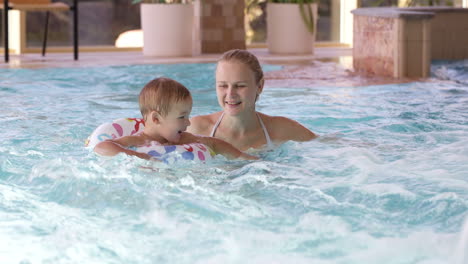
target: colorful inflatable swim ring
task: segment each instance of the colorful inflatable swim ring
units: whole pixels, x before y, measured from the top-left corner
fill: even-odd
[[[154,141],[147,145],[131,148],[135,151],[148,154],[167,163],[171,163],[183,160],[187,161],[204,162],[211,159],[214,155],[213,151],[208,147],[200,143],[195,143],[179,145],[162,145]],[[144,130],[144,120],[139,118],[121,118],[115,120],[111,123],[106,123],[102,124],[95,129],[85,142],[85,146],[92,148],[97,144],[108,139],[114,139],[125,136],[133,135]]]

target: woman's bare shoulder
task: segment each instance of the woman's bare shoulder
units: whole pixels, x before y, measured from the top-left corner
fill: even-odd
[[[258,112],[262,120],[267,128],[275,129],[283,126],[292,124],[297,123],[297,122],[293,120],[286,117],[280,116],[273,116],[267,115],[263,113]]]
[[[205,135],[209,135],[214,125],[219,118],[221,116],[222,112],[217,112],[212,114],[195,116],[191,118],[190,119],[191,124],[190,125],[187,129],[187,131],[194,134]]]
[[[282,116],[270,116],[265,114],[259,113],[273,141],[286,141],[290,140],[299,141],[307,141],[315,138],[317,135],[307,128],[298,122],[289,118]]]

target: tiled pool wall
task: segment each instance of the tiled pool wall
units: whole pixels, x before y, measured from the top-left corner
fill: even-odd
[[[429,8],[361,8],[352,11],[354,15],[353,66],[356,71],[383,76],[400,78],[405,77],[427,77],[429,73],[431,60],[439,59],[446,60],[464,59],[468,58],[468,9],[456,8],[427,7]]]

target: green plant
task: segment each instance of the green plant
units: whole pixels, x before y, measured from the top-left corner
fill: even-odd
[[[318,0],[270,0],[270,2],[275,3],[294,3],[299,4],[299,7],[302,18],[306,26],[306,27],[311,34],[314,34],[315,25],[314,22],[313,12],[311,7],[309,4],[313,3],[317,3],[320,1]]]
[[[179,3],[183,3],[183,4],[187,3],[191,3],[193,1],[191,0],[133,0],[132,2],[133,4],[142,3],[164,3],[169,4],[174,3],[172,4]]]

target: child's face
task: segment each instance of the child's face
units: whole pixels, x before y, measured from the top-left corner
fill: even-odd
[[[173,103],[170,110],[166,116],[160,118],[160,134],[168,141],[176,143],[180,140],[182,131],[185,131],[190,124],[189,118],[192,108],[192,98],[187,99]]]
[[[218,102],[226,114],[233,115],[237,115],[247,110],[255,110],[255,102],[257,95],[261,92],[262,88],[256,83],[254,73],[248,66],[243,63],[235,61],[220,61],[217,67],[216,74],[216,87]]]

